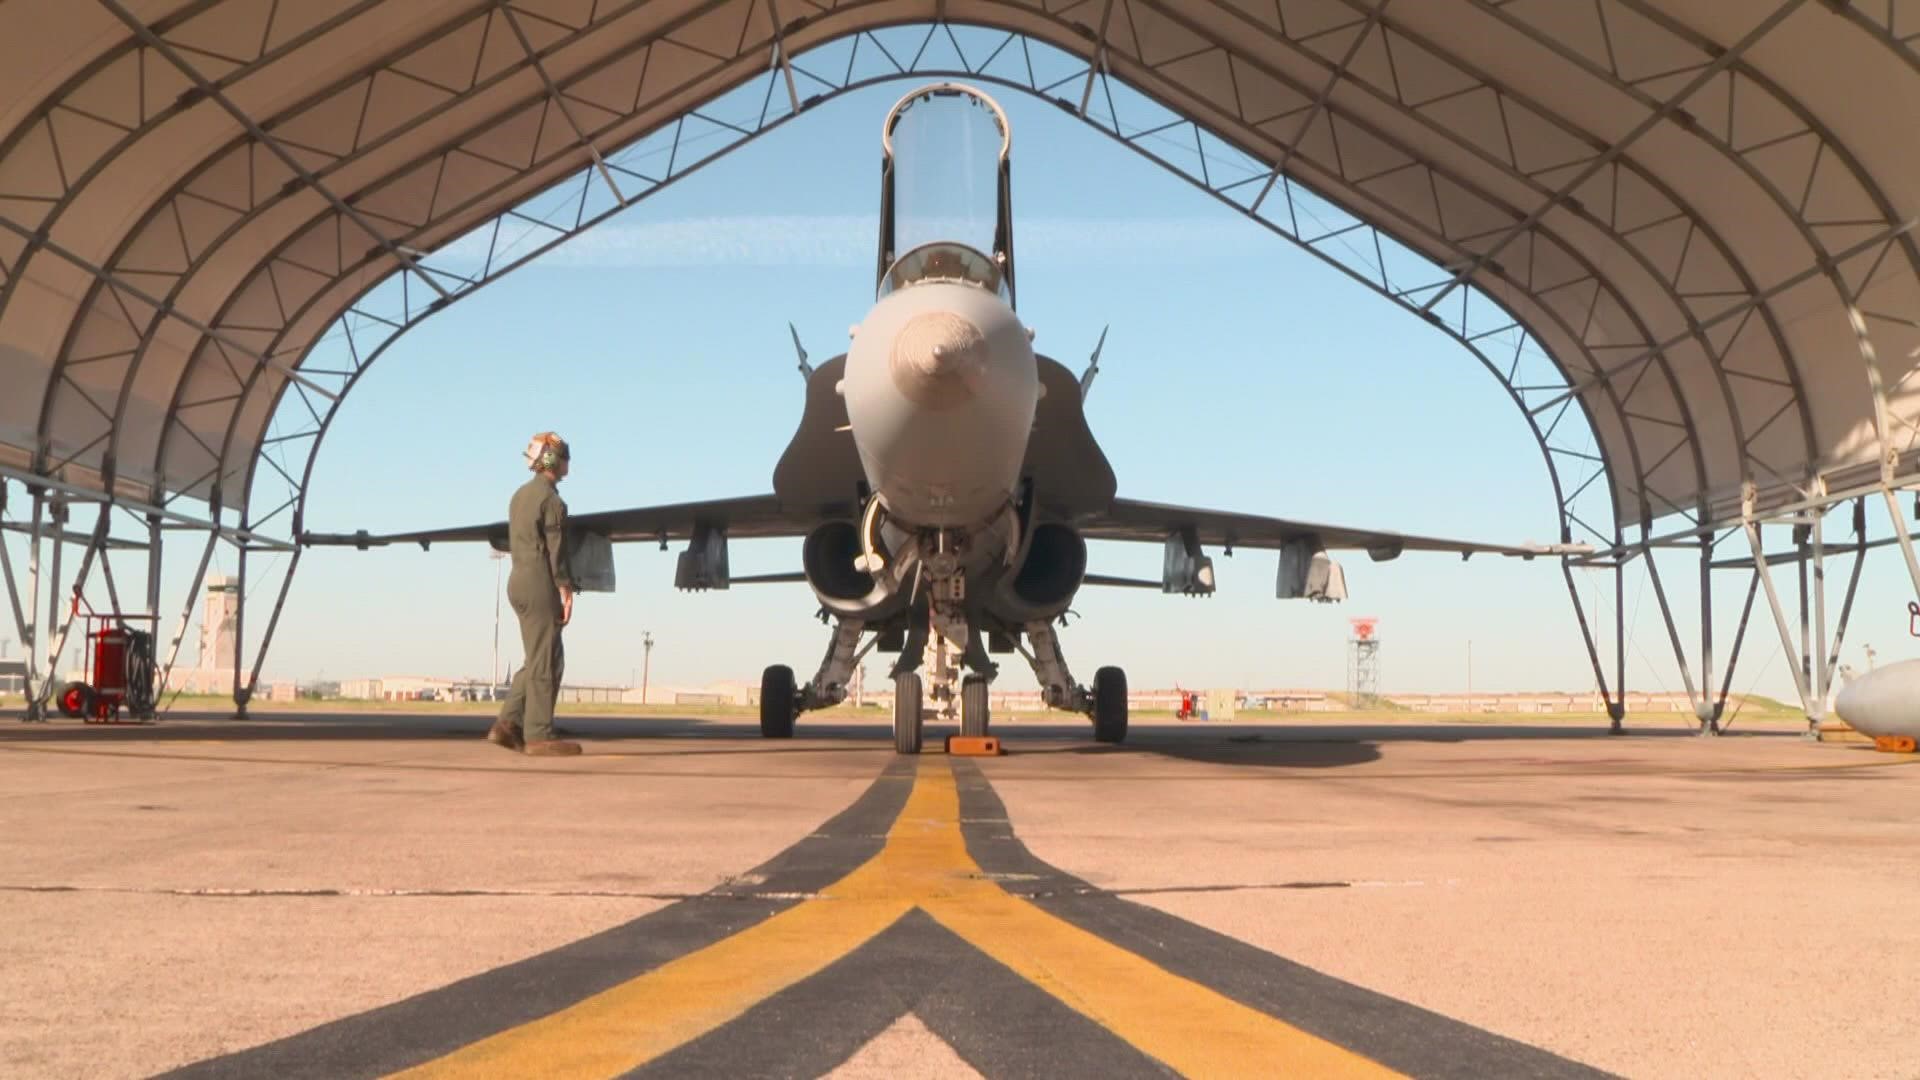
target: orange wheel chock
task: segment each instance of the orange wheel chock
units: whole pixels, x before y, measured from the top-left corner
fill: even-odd
[[[950,735],[945,740],[945,752],[951,756],[1000,756],[1005,753],[998,738],[994,736],[972,736]]]
[[[1914,736],[1895,735],[1891,736],[1879,736],[1875,738],[1876,749],[1882,752],[1901,753],[1911,753],[1916,752],[1916,740]]]

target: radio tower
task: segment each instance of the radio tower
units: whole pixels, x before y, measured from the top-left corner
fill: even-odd
[[[1379,640],[1376,633],[1378,619],[1374,617],[1350,618],[1351,632],[1349,640],[1347,690],[1351,709],[1369,709],[1378,706],[1379,682]]]

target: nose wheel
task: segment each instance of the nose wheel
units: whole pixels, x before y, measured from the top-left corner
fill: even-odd
[[[977,675],[970,675],[963,679],[961,705],[961,735],[968,737],[983,737],[987,735],[990,722],[989,699],[988,691],[990,685],[986,679]]]
[[[922,683],[918,673],[908,672],[895,676],[895,691],[893,729],[896,752],[900,754],[919,754],[922,741]]]
[[[1117,744],[1125,740],[1128,726],[1127,678],[1121,668],[1108,666],[1098,669],[1095,674],[1093,690],[1093,720],[1096,742]]]

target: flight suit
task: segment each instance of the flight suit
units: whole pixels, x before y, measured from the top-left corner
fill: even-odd
[[[524,650],[523,665],[515,676],[499,717],[503,726],[523,731],[528,744],[554,740],[553,713],[564,668],[561,621],[563,610],[558,588],[571,587],[566,540],[567,508],[550,477],[538,473],[517,490],[510,503],[508,524],[511,562],[506,594],[520,624]]]

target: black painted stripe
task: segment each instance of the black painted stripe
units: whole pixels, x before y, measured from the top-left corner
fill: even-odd
[[[1308,1032],[1412,1076],[1477,1080],[1484,1077],[1590,1078],[1609,1075],[1585,1065],[1329,976],[1238,940],[1101,891],[1033,856],[1013,832],[1003,803],[976,763],[955,759],[963,832],[969,852],[985,873],[1002,876],[1003,886],[1067,921],[1164,968]]]
[[[429,1061],[507,1029],[538,1019],[748,928],[797,903],[800,898],[838,880],[880,852],[887,830],[905,803],[915,777],[911,758],[894,761],[857,801],[808,836],[751,872],[752,882],[733,882],[568,945],[431,991],[253,1048],[188,1065],[165,1075],[198,1078],[254,1077],[299,1078],[376,1077]]]
[[[772,996],[738,1018],[629,1074],[634,1077],[761,1076],[818,1076],[843,1063],[903,1015],[914,1013],[969,1066],[989,1077],[1034,1076],[1164,1077],[1172,1074],[1165,1067],[951,933],[918,908],[878,936],[820,972]]]

